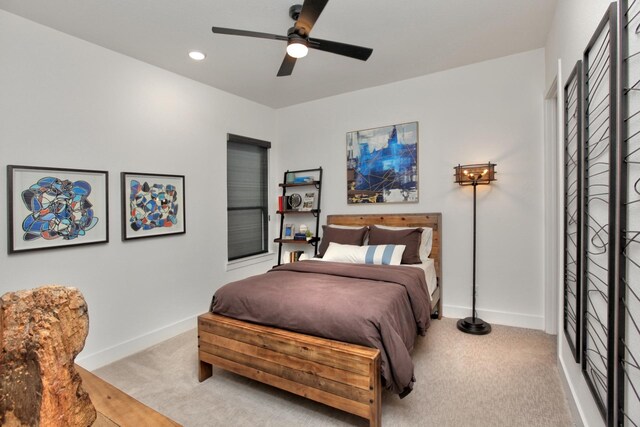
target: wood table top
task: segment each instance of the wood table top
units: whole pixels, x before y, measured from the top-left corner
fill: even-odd
[[[147,406],[83,368],[77,365],[75,366],[82,379],[82,386],[89,395],[98,413],[98,417],[92,427],[142,427],[146,426],[161,427],[182,427],[181,425]]]

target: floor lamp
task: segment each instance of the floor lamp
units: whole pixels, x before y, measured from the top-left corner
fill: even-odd
[[[478,335],[483,335],[491,332],[491,325],[477,317],[476,308],[476,187],[479,185],[487,185],[496,180],[495,175],[495,164],[489,162],[486,164],[481,164],[459,165],[454,167],[455,173],[455,182],[462,186],[473,186],[473,293],[472,316],[461,319],[457,322],[458,329],[466,333]]]

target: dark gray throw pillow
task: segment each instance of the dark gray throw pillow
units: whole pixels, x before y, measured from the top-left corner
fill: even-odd
[[[323,233],[319,249],[318,256],[323,257],[331,241],[339,244],[344,244],[362,246],[368,229],[364,227],[356,229],[347,229],[339,228],[323,225]]]
[[[405,245],[406,247],[402,257],[402,264],[417,264],[421,263],[420,255],[419,251],[422,232],[421,228],[398,230],[392,230],[379,228],[374,225],[369,228],[369,245],[381,245],[386,244],[401,245]]]

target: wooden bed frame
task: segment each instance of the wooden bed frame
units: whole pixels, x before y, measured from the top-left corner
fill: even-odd
[[[212,365],[279,388],[367,419],[371,426],[381,426],[381,397],[380,352],[376,349],[307,335],[250,323],[211,313],[206,313],[198,317],[199,380],[203,381],[212,375]],[[344,225],[379,225],[417,227],[431,227],[433,231],[433,245],[430,257],[434,259],[439,284],[432,296],[432,317],[440,318],[442,311],[441,238],[441,213],[436,213],[419,214],[345,215],[328,215],[327,224]]]

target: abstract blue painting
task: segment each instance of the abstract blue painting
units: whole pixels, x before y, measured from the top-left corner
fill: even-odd
[[[138,173],[125,172],[121,174],[123,198],[123,240],[144,237],[149,237],[181,233],[185,233],[184,218],[184,176],[178,175],[143,174]]]
[[[347,204],[375,203],[418,203],[418,122],[412,122],[352,132],[347,133]]]
[[[57,168],[8,165],[9,199],[9,253],[40,249],[46,249],[95,243],[104,243],[108,241],[108,172],[79,169],[63,169]]]
[[[155,183],[150,184],[146,181],[142,183],[136,180],[131,180],[129,201],[130,205],[130,211],[129,224],[132,230],[136,231],[143,230],[149,230],[159,227],[172,227],[178,223],[177,216],[179,210],[178,197],[175,185]]]
[[[52,176],[42,178],[22,192],[21,198],[25,206],[30,212],[22,221],[23,239],[29,241],[41,238],[48,240],[60,238],[70,240],[82,237],[98,223],[99,219],[94,214],[93,206],[89,198],[91,191],[91,185],[85,181],[72,181]]]

